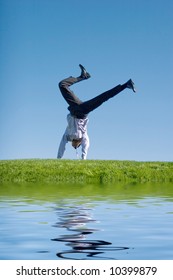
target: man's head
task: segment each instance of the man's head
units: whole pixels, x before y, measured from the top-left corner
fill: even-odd
[[[82,138],[78,139],[73,139],[72,142],[72,146],[76,149],[81,145],[82,139]]]

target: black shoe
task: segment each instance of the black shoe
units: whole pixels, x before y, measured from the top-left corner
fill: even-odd
[[[135,92],[136,92],[135,85],[134,83],[131,79],[127,81],[127,88],[134,90],[132,91]]]
[[[84,65],[83,67],[80,63],[79,66],[81,69],[81,76],[83,79],[87,79],[91,77],[89,73],[88,73],[84,67]]]

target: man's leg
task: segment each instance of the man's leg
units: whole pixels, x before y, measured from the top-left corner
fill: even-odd
[[[60,90],[63,96],[66,101],[70,106],[77,105],[81,104],[82,102],[73,92],[70,88],[70,86],[84,79],[80,78],[82,77],[78,77],[76,78],[71,76],[71,77],[65,79],[60,82],[59,85]]]
[[[64,98],[69,105],[73,107],[74,106],[81,104],[82,102],[73,92],[69,87],[74,84],[86,79],[90,78],[90,75],[86,70],[80,63],[79,66],[81,70],[81,74],[80,76],[76,78],[71,76],[70,77],[63,80],[59,83],[59,87],[62,94]]]
[[[126,83],[122,85],[119,85],[99,95],[92,99],[82,103],[82,104],[79,105],[80,109],[84,112],[83,113],[87,114],[103,104],[105,102],[116,95],[122,91],[127,87]]]
[[[95,109],[100,106],[105,102],[116,95],[122,91],[127,88],[132,89],[135,93],[136,91],[135,86],[132,80],[131,79],[122,85],[119,85],[99,95],[92,99],[85,102],[84,102],[78,106],[83,113],[86,114],[87,114]]]

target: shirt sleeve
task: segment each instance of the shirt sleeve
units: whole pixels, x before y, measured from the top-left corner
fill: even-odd
[[[61,140],[58,151],[57,158],[62,158],[64,154],[66,145],[68,141],[67,142],[67,137],[65,132]]]
[[[85,160],[86,160],[89,146],[89,138],[87,133],[84,133],[83,135],[82,144],[81,142],[82,152],[82,159]]]

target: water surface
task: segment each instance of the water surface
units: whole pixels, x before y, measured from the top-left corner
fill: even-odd
[[[0,185],[0,259],[27,259],[86,259],[90,260],[95,259],[129,259],[173,259],[173,184],[169,183],[135,184],[118,183],[107,185],[91,185],[59,184],[49,185],[27,184]]]

